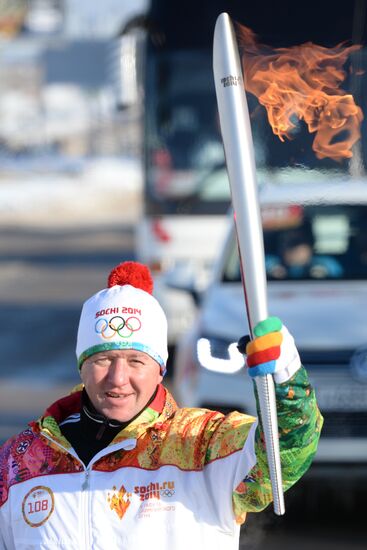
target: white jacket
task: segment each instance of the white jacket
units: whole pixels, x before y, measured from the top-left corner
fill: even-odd
[[[269,483],[260,462],[256,466],[255,445],[256,422],[254,418],[237,413],[224,416],[219,413],[200,409],[178,409],[171,396],[160,386],[157,396],[151,405],[86,466],[80,460],[57,426],[61,420],[80,409],[80,391],[55,403],[39,421],[4,445],[0,453],[0,550],[48,549],[87,550],[137,550],[145,548],[164,550],[233,550],[238,548],[239,528],[248,510],[267,506],[271,499]]]

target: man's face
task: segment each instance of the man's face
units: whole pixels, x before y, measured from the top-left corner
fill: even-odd
[[[81,370],[81,377],[88,395],[96,410],[107,417],[122,422],[129,421],[143,409],[152,396],[158,384],[163,380],[158,363],[144,352],[133,350],[114,350],[94,354],[84,361]]]
[[[310,246],[306,243],[302,243],[295,246],[285,251],[284,256],[285,263],[290,266],[302,266],[306,265],[311,261],[312,255],[312,250]]]

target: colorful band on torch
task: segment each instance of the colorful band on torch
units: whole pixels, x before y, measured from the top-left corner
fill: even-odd
[[[246,353],[247,357],[246,362],[249,369],[249,374],[253,377],[262,375],[275,373],[276,361],[280,356],[283,337],[281,331],[282,323],[278,317],[270,317],[257,324],[254,328],[254,333],[257,337],[246,345]]]

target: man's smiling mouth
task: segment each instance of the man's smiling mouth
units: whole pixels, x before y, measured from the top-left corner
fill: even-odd
[[[115,392],[105,392],[105,395],[108,397],[116,399],[120,398],[124,399],[128,397],[133,394],[122,394]]]

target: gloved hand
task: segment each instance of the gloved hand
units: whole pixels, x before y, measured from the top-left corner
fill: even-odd
[[[241,354],[246,354],[245,360],[250,376],[255,377],[260,375],[273,374],[276,383],[283,383],[290,379],[293,375],[301,366],[300,358],[293,338],[286,327],[282,323],[278,317],[269,317],[256,325],[253,332],[255,337],[251,342],[248,336],[242,337],[238,343],[238,348]]]

